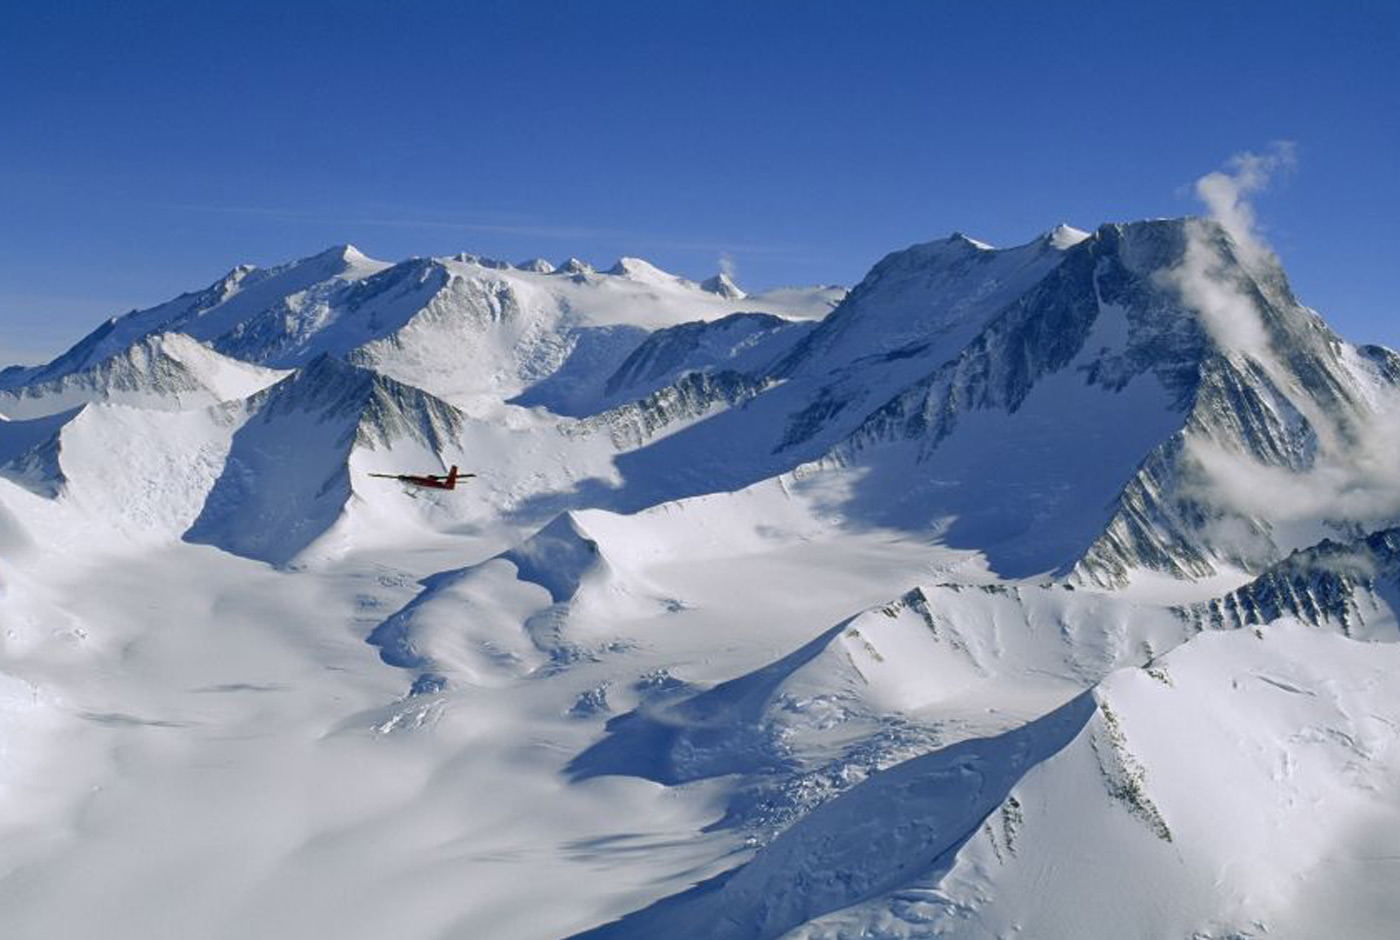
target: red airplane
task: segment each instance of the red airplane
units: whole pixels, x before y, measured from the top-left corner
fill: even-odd
[[[370,473],[369,476],[382,478],[395,479],[405,483],[420,487],[437,489],[454,490],[458,480],[475,477],[474,473],[459,474],[457,465],[453,465],[445,477],[437,475],[403,475],[376,473]]]

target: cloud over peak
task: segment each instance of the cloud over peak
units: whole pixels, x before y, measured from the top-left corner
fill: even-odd
[[[1296,144],[1291,141],[1274,141],[1264,153],[1242,152],[1230,157],[1224,170],[1216,170],[1197,179],[1194,185],[1195,193],[1207,209],[1209,216],[1221,225],[1243,250],[1245,263],[1251,266],[1270,257],[1271,251],[1258,232],[1256,215],[1249,197],[1266,189],[1278,174],[1291,171],[1296,165]]]

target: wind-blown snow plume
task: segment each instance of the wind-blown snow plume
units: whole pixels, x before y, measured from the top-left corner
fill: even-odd
[[[1358,438],[1345,444],[1332,438],[1319,450],[1313,467],[1303,473],[1265,465],[1202,440],[1188,443],[1190,455],[1205,475],[1216,498],[1245,515],[1285,523],[1324,518],[1333,522],[1375,528],[1400,518],[1400,484],[1395,467],[1400,467],[1400,413],[1393,405],[1375,415]]]
[[[1250,518],[1268,518],[1285,523],[1310,519],[1373,525],[1400,515],[1400,486],[1393,468],[1400,464],[1400,413],[1395,402],[1381,402],[1356,425],[1344,416],[1326,412],[1307,396],[1286,393],[1294,384],[1266,329],[1260,303],[1293,305],[1291,297],[1277,295],[1278,261],[1259,231],[1250,196],[1265,190],[1277,174],[1292,169],[1296,162],[1294,144],[1277,141],[1263,154],[1245,152],[1231,157],[1225,171],[1214,171],[1196,180],[1195,193],[1209,211],[1210,221],[1193,220],[1186,225],[1187,242],[1181,263],[1158,276],[1160,282],[1177,292],[1224,354],[1256,363],[1286,398],[1285,407],[1299,412],[1315,437],[1315,450],[1306,472],[1263,464],[1251,455],[1236,453],[1208,440],[1189,440],[1187,448],[1214,499]]]
[[[1202,325],[1222,350],[1272,358],[1266,332],[1252,301],[1226,275],[1229,265],[1211,239],[1211,227],[1197,220],[1190,220],[1186,227],[1188,239],[1182,263],[1158,275],[1159,281],[1177,291],[1186,305],[1200,315]]]
[[[1274,176],[1296,167],[1296,145],[1290,141],[1275,141],[1264,154],[1244,152],[1232,156],[1227,164],[1232,172],[1214,171],[1198,179],[1194,188],[1197,196],[1207,208],[1210,216],[1226,230],[1244,252],[1243,262],[1252,267],[1256,261],[1271,258],[1272,253],[1257,231],[1257,220],[1248,196],[1266,189]]]
[[[718,261],[718,268],[721,273],[732,281],[737,278],[737,265],[733,257],[727,250],[720,254]]]
[[[1212,338],[1227,351],[1251,354],[1268,366],[1272,359],[1266,334],[1252,300],[1243,293],[1240,285],[1223,275],[1229,266],[1213,236],[1213,227],[1193,220],[1187,227],[1188,240],[1183,261],[1160,277],[1164,283],[1178,290],[1186,304],[1197,311]],[[1277,142],[1263,155],[1246,152],[1231,157],[1227,164],[1233,172],[1213,171],[1195,181],[1195,193],[1208,210],[1210,219],[1230,236],[1234,255],[1251,275],[1259,275],[1275,263],[1274,255],[1257,231],[1256,215],[1248,196],[1265,190],[1274,174],[1291,168],[1296,164],[1295,147],[1291,142]]]

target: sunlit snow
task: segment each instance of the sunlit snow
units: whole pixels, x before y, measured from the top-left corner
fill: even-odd
[[[577,259],[510,265],[471,255],[380,263],[346,245],[266,271],[242,265],[209,288],[109,322],[49,364],[2,373],[0,436],[0,934],[20,938],[152,937],[833,940],[846,937],[1391,937],[1400,800],[1400,636],[1400,355],[1345,343],[1296,300],[1273,262],[1236,263],[1233,236],[1213,223],[1158,220],[1080,231],[1061,225],[1026,245],[998,250],[960,235],[891,253],[858,285],[746,293],[724,274],[697,284],[630,257],[603,271]],[[1205,300],[1229,294],[1268,348],[1233,345]],[[447,492],[369,474],[440,473],[453,464],[477,475]],[[1202,243],[1215,261],[1188,269]]]

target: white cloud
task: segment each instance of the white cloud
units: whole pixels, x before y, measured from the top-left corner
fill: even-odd
[[[1160,281],[1177,290],[1185,304],[1200,315],[1202,325],[1223,350],[1251,356],[1269,369],[1275,361],[1253,297],[1244,289],[1246,285],[1221,252],[1213,236],[1212,227],[1193,220],[1187,223],[1187,244],[1182,262],[1159,277]],[[1274,176],[1296,166],[1296,147],[1291,141],[1274,142],[1263,155],[1245,151],[1228,159],[1225,169],[1209,173],[1195,181],[1195,192],[1207,210],[1210,219],[1219,225],[1235,243],[1234,255],[1248,274],[1257,274],[1275,263],[1274,255],[1258,231],[1257,218],[1249,197],[1266,189]]]
[[[738,271],[736,263],[732,255],[727,250],[720,253],[718,260],[718,267],[720,272],[732,281],[736,280]]]
[[[1159,282],[1176,290],[1185,305],[1199,315],[1201,323],[1213,340],[1225,351],[1272,358],[1267,334],[1253,300],[1230,275],[1226,262],[1211,239],[1210,229],[1198,221],[1187,221],[1187,245],[1181,263],[1157,276]]]
[[[1249,517],[1270,519],[1277,524],[1305,523],[1314,519],[1369,527],[1400,520],[1400,483],[1395,468],[1400,465],[1400,412],[1392,408],[1375,416],[1362,435],[1348,446],[1322,449],[1313,467],[1302,473],[1263,464],[1253,458],[1230,452],[1212,442],[1196,439],[1188,442],[1188,454],[1200,472],[1213,500]]]
[[[1249,359],[1265,372],[1288,402],[1274,402],[1282,410],[1296,409],[1314,430],[1317,448],[1311,468],[1301,472],[1270,465],[1209,440],[1194,437],[1187,444],[1187,456],[1200,475],[1199,485],[1206,500],[1251,518],[1271,520],[1275,525],[1300,526],[1299,534],[1326,521],[1370,527],[1400,518],[1400,404],[1387,403],[1355,425],[1346,415],[1328,414],[1302,389],[1274,351],[1258,303],[1258,294],[1277,261],[1260,232],[1250,197],[1265,190],[1276,175],[1292,169],[1296,162],[1294,144],[1278,141],[1263,154],[1243,153],[1231,157],[1225,168],[1197,179],[1194,190],[1218,228],[1202,220],[1187,222],[1187,242],[1181,262],[1158,276],[1159,282],[1175,290],[1220,349],[1232,357]],[[1242,545],[1257,537],[1250,532],[1221,530],[1217,537]],[[1234,264],[1221,247],[1217,232],[1222,228],[1233,243]]]
[[[1271,257],[1271,251],[1258,232],[1257,219],[1249,196],[1265,190],[1278,173],[1290,171],[1296,166],[1296,145],[1290,141],[1275,141],[1264,154],[1244,152],[1232,156],[1227,162],[1228,171],[1214,171],[1198,179],[1195,184],[1195,193],[1208,210],[1209,216],[1223,227],[1243,251],[1242,261],[1252,266]]]

